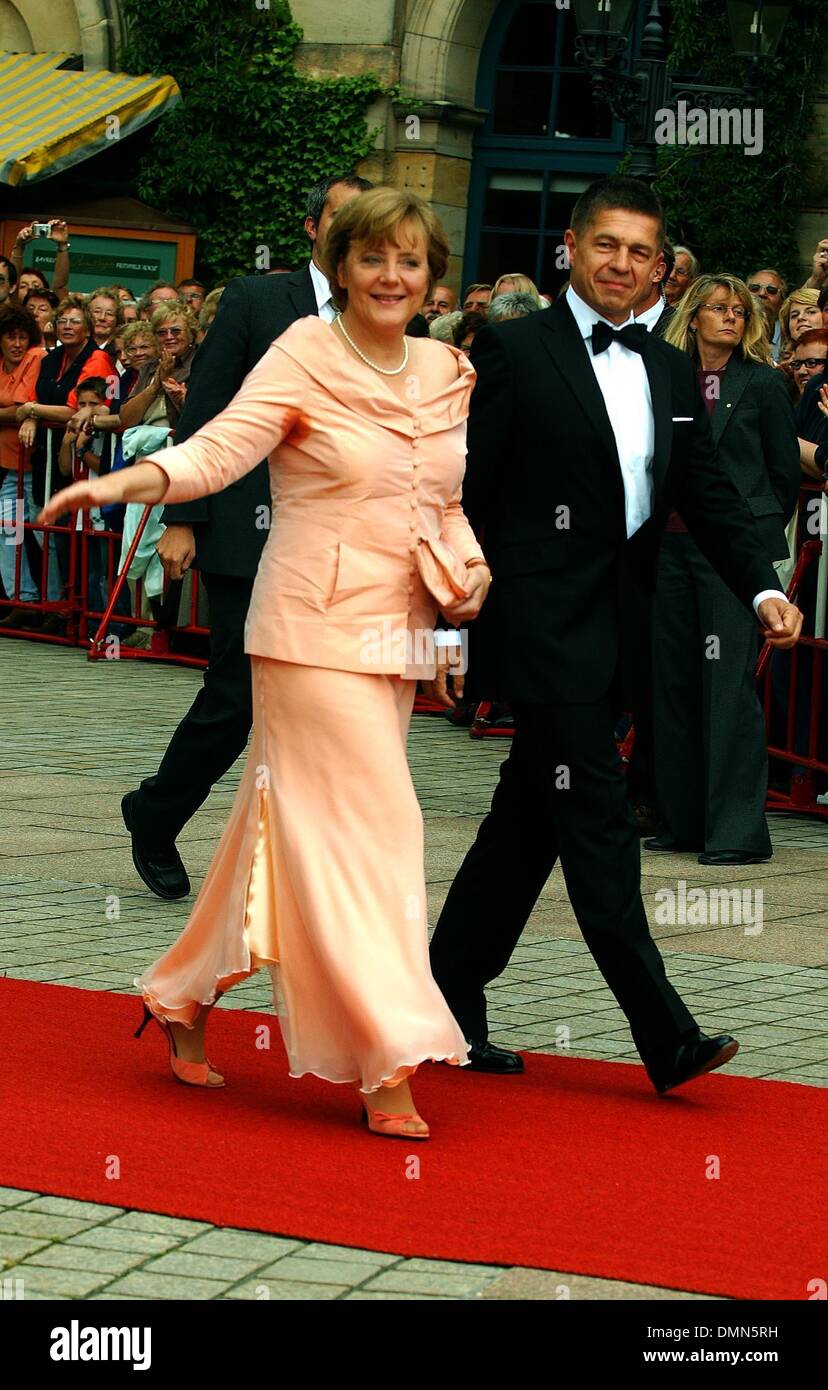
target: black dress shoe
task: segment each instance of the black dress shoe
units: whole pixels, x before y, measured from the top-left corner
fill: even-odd
[[[456,702],[455,707],[446,714],[447,722],[455,727],[468,728],[472,726],[478,704],[478,700],[461,700]]]
[[[485,1072],[503,1074],[518,1074],[524,1072],[524,1063],[520,1054],[498,1047],[487,1040],[479,1041],[469,1039],[470,1050],[469,1055],[470,1069]]]
[[[167,845],[151,845],[141,840],[135,830],[132,815],[132,802],[137,792],[131,791],[122,798],[121,807],[124,822],[132,838],[132,859],[138,874],[151,891],[161,898],[171,900],[187,896],[190,891],[190,882],[185,868],[174,843]]]
[[[668,831],[642,840],[645,849],[654,852],[686,853],[691,852],[696,853],[699,848],[698,844],[694,845],[677,841]]]
[[[671,1058],[659,1063],[645,1063],[648,1074],[658,1093],[663,1094],[697,1077],[716,1069],[732,1059],[739,1047],[738,1041],[728,1035],[720,1035],[711,1038],[700,1032],[698,1037],[680,1045]]]
[[[680,852],[680,847],[677,841],[669,834],[661,834],[643,839],[644,848],[653,852]]]
[[[699,864],[717,866],[736,866],[767,862],[772,858],[772,854],[758,854],[742,851],[722,851],[699,854],[698,859]]]

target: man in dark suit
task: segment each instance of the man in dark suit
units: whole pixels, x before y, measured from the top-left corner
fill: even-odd
[[[643,842],[646,850],[695,849],[702,864],[740,867],[771,858],[772,850],[765,809],[768,774],[765,721],[756,692],[756,625],[697,550],[678,513],[669,518],[661,546],[654,615],[654,710],[657,801],[668,831]],[[686,344],[698,370],[700,388],[709,416],[718,462],[746,502],[767,555],[772,562],[790,558],[786,527],[797,507],[801,476],[793,411],[782,373],[744,351],[750,319],[737,323],[736,311],[751,312],[749,293],[732,277],[701,276],[692,286],[681,312],[698,303]],[[713,634],[718,641],[714,660],[706,649]],[[713,312],[712,304],[729,308],[725,318]]]
[[[667,303],[664,292],[664,286],[672,273],[675,261],[670,243],[665,240],[665,244],[658,259],[650,281],[647,285],[644,297],[633,306],[635,322],[644,326],[661,338],[665,337],[668,328],[675,314],[675,309]]]
[[[189,880],[174,840],[246,746],[252,722],[250,662],[244,651],[244,625],[259,560],[268,535],[271,501],[267,461],[218,494],[164,508],[163,519],[168,527],[157,548],[169,578],[178,579],[193,562],[200,568],[209,600],[210,654],[201,689],[173,736],[157,772],[122,799],[122,813],[131,835],[134,865],[147,886],[161,898],[180,898],[190,892]],[[296,319],[315,314],[332,321],[336,313],[319,259],[333,215],[345,203],[373,185],[353,174],[323,180],[310,190],[305,229],[313,245],[308,266],[289,274],[244,277],[231,281],[221,297],[217,314],[194,360],[185,407],[174,437],[180,444],[225,408],[268,348]]]
[[[479,375],[472,398],[463,506],[482,538],[494,581],[473,632],[472,669],[483,689],[511,703],[517,730],[490,809],[447,897],[432,943],[432,972],[472,1046],[473,1068],[508,1073],[523,1070],[522,1058],[488,1043],[484,987],[503,970],[558,857],[586,944],[624,1012],[653,1084],[660,1093],[727,1062],[739,1045],[729,1035],[705,1038],[670,982],[650,933],[640,893],[640,852],[615,748],[613,686],[624,622],[621,575],[626,571],[652,590],[659,539],[668,509],[678,506],[702,551],[779,647],[794,645],[802,618],[781,592],[747,506],[717,464],[707,416],[690,359],[635,324],[631,310],[645,289],[665,238],[661,205],[646,183],[612,177],[591,186],[578,200],[566,238],[572,272],[570,289],[546,311],[479,331],[470,355]]]

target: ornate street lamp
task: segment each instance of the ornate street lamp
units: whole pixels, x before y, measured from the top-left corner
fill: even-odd
[[[753,105],[759,88],[759,68],[762,60],[776,55],[793,0],[725,0],[731,31],[735,57],[752,61],[751,74],[744,88],[678,83],[668,71],[666,44],[659,0],[652,0],[632,72],[626,71],[630,24],[637,6],[636,0],[571,0],[577,29],[576,58],[589,74],[595,99],[608,105],[616,119],[627,124],[631,151],[630,174],[650,180],[657,174],[657,113],[672,108],[681,98],[691,100],[696,107],[707,108],[719,101]]]
[[[601,53],[602,45],[610,46],[614,43],[621,43],[622,48],[626,47],[626,35],[630,27],[636,7],[636,0],[573,0],[573,7],[578,33],[584,47],[593,49],[595,57],[606,57],[606,49]]]
[[[734,51],[737,57],[754,59],[774,56],[778,48],[791,6],[790,3],[765,3],[761,0],[726,0],[726,4]]]

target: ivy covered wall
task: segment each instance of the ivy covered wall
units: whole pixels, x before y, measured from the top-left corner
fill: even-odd
[[[801,259],[797,245],[797,224],[802,206],[825,206],[828,201],[828,151],[813,142],[816,96],[825,86],[826,41],[828,37],[828,3],[824,0],[800,0],[788,21],[777,59],[763,61],[759,103],[763,112],[763,152],[750,157],[738,146],[666,147],[661,151],[656,188],[665,203],[670,230],[676,240],[697,249],[707,270],[727,268],[746,275],[767,264],[778,267],[793,284],[801,280]],[[710,0],[672,0],[671,67],[683,77],[725,86],[736,86],[746,75],[747,67],[734,58],[725,7]],[[733,106],[738,103],[717,99],[713,105]]]
[[[267,246],[272,263],[297,264],[307,257],[309,244],[302,228],[306,190],[320,178],[352,168],[372,150],[375,136],[366,123],[365,111],[382,90],[378,78],[368,75],[317,81],[296,71],[293,56],[303,36],[285,0],[270,0],[267,7],[241,0],[121,0],[129,36],[120,60],[125,72],[170,73],[182,88],[183,102],[160,120],[137,173],[139,195],[160,210],[193,223],[198,232],[198,270],[211,282],[255,270],[257,247]]]

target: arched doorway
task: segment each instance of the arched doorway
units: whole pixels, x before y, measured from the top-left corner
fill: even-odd
[[[577,195],[595,178],[612,171],[624,153],[624,127],[593,101],[588,76],[575,62],[576,25],[570,8],[555,0],[502,0],[489,27],[480,57],[475,105],[488,111],[485,122],[475,134],[464,260],[464,281],[492,281],[501,274],[517,270],[529,275],[542,291],[555,291],[568,275],[562,252],[563,234]]]
[[[47,0],[0,0],[0,49],[15,52],[65,52],[82,55],[84,69],[109,68],[117,68],[117,48],[125,39],[125,28],[119,0]]]

